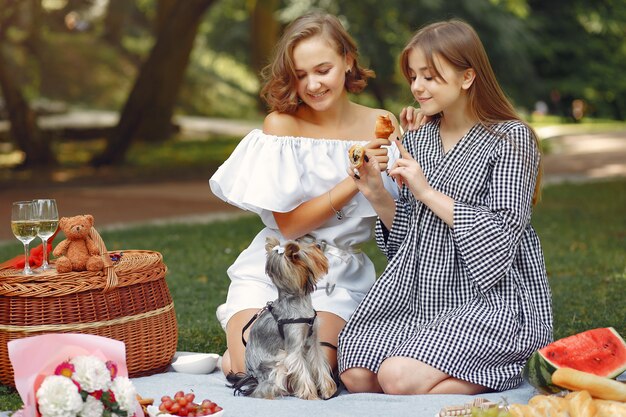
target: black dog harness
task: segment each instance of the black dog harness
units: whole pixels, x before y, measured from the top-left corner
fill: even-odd
[[[242,329],[242,342],[244,347],[248,345],[244,337],[244,333],[254,322],[261,315],[267,311],[272,315],[278,326],[279,333],[282,339],[285,340],[284,329],[284,325],[289,324],[308,324],[309,330],[307,337],[311,336],[313,332],[313,326],[318,313],[314,309],[314,316],[306,318],[280,319],[274,311],[273,302],[269,301],[260,311],[256,313]],[[321,345],[337,349],[335,346],[327,342],[320,342]]]

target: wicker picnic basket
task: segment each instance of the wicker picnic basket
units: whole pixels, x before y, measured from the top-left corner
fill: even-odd
[[[16,339],[48,333],[88,333],[123,341],[126,346],[126,362],[130,377],[149,375],[163,371],[168,367],[176,351],[178,335],[174,305],[165,280],[167,269],[159,252],[139,250],[123,250],[118,262],[113,261],[97,231],[92,228],[92,237],[101,250],[105,264],[104,272],[72,272],[60,274],[54,270],[31,276],[20,275],[20,271],[13,269],[0,269],[0,383],[14,386],[13,370],[8,357],[7,342]]]

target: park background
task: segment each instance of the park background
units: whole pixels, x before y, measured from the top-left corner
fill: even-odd
[[[260,74],[283,28],[290,20],[315,7],[338,15],[357,41],[363,65],[375,69],[377,76],[356,100],[364,104],[385,108],[397,115],[402,107],[414,101],[399,70],[397,56],[412,33],[427,22],[456,17],[473,24],[484,43],[499,81],[522,115],[539,131],[546,160],[558,163],[563,134],[573,143],[588,134],[601,134],[621,143],[626,141],[626,1],[601,0],[385,0],[335,1],[325,0],[0,0],[0,213],[8,213],[12,196],[35,190],[31,198],[66,195],[79,187],[89,187],[94,194],[106,188],[136,184],[134,209],[156,210],[157,199],[152,207],[140,205],[141,189],[165,181],[205,181],[242,138],[240,132],[259,125],[267,111],[259,98]],[[626,335],[626,215],[625,161],[599,179],[572,176],[546,183],[532,222],[542,240],[554,301],[556,338],[591,328],[611,326]],[[225,338],[214,317],[215,308],[224,300],[228,284],[225,270],[262,226],[257,218],[246,216],[225,221],[129,226],[102,231],[109,250],[129,248],[161,251],[169,268],[167,280],[175,302],[179,329],[179,351],[223,352]],[[0,410],[15,409],[20,401],[9,387],[0,386]],[[0,261],[19,254],[22,248],[17,240],[0,240]],[[112,213],[123,222],[132,208],[119,199]],[[387,262],[372,244],[367,249],[380,272]],[[164,186],[160,196],[165,200],[173,190]],[[209,212],[210,190],[204,188]],[[3,228],[10,229],[7,214]],[[203,195],[194,203],[201,208]],[[61,215],[80,214],[61,210]]]

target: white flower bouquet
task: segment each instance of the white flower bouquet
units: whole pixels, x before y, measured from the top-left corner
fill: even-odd
[[[38,410],[42,417],[131,417],[134,413],[136,402],[136,392],[128,377],[117,376],[117,365],[111,361],[104,362],[94,356],[77,356],[58,365],[53,375],[46,376],[36,392]]]
[[[99,336],[84,334],[47,334],[10,341],[8,345],[9,356],[14,370],[16,387],[24,403],[24,407],[13,416],[26,417],[145,417],[138,402],[136,390],[129,379],[125,361],[125,346],[123,342]]]

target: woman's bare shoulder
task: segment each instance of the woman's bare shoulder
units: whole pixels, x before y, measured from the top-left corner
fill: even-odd
[[[293,115],[275,111],[270,113],[265,117],[263,125],[263,132],[266,134],[278,136],[298,136],[299,128],[299,123],[297,118]]]

